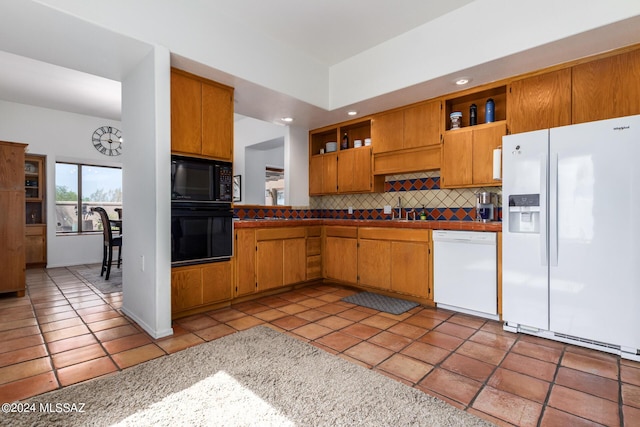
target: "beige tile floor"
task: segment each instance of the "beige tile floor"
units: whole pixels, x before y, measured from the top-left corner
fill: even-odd
[[[66,268],[32,269],[27,271],[27,296],[20,299],[7,294],[0,297],[0,402],[12,402],[107,374],[260,324],[265,324],[350,361],[364,366],[500,425],[539,426],[640,425],[640,363],[625,360],[613,355],[529,336],[504,332],[499,322],[438,309],[419,307],[398,316],[342,302],[341,298],[356,291],[338,286],[314,285],[178,320],[173,324],[175,335],[155,341],[120,312],[121,294],[105,295]]]

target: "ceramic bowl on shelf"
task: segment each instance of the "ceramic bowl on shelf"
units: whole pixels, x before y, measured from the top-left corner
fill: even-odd
[[[325,152],[328,153],[337,151],[337,142],[327,142],[325,145]]]

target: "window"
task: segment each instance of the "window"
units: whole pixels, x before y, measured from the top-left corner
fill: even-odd
[[[92,207],[100,206],[104,208],[112,219],[118,218],[117,208],[122,209],[122,172],[120,168],[68,163],[56,163],[55,183],[56,187],[56,230],[57,234],[94,232],[103,230],[99,215],[91,211]]]

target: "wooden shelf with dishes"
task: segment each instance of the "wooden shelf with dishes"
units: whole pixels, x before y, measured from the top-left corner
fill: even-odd
[[[373,158],[371,142],[371,117],[366,117],[310,131],[309,136],[309,195],[321,195],[343,193],[362,193],[382,191],[384,186],[384,177],[373,177]],[[345,134],[348,141],[346,149],[341,149],[341,143]],[[335,143],[335,150],[331,147],[330,143]]]
[[[493,150],[501,146],[503,136],[507,134],[507,85],[476,88],[455,94],[445,100],[445,106],[442,119],[444,124],[444,128],[441,168],[441,188],[464,188],[494,186],[500,186],[502,182],[493,179],[492,168]],[[485,108],[489,99],[493,101],[494,112],[492,121],[487,122],[485,118]],[[451,114],[455,112],[462,112],[457,129],[452,126]],[[470,109],[472,104],[476,104],[476,115],[477,121],[475,125],[470,124]]]
[[[25,195],[25,260],[27,267],[41,267],[46,266],[47,259],[46,244],[46,226],[45,167],[46,157],[37,155],[25,155],[24,177]]]

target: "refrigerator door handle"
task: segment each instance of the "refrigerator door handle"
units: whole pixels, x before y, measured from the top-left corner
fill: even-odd
[[[541,266],[549,266],[549,259],[547,239],[548,234],[547,223],[547,217],[548,213],[547,206],[547,182],[549,170],[548,160],[548,156],[546,153],[540,155],[540,197],[539,201],[540,207],[540,230],[539,234],[540,252]]]
[[[551,166],[549,175],[550,179],[549,211],[549,257],[550,255],[549,265],[554,267],[558,265],[558,187],[558,154],[557,152],[550,155]]]

